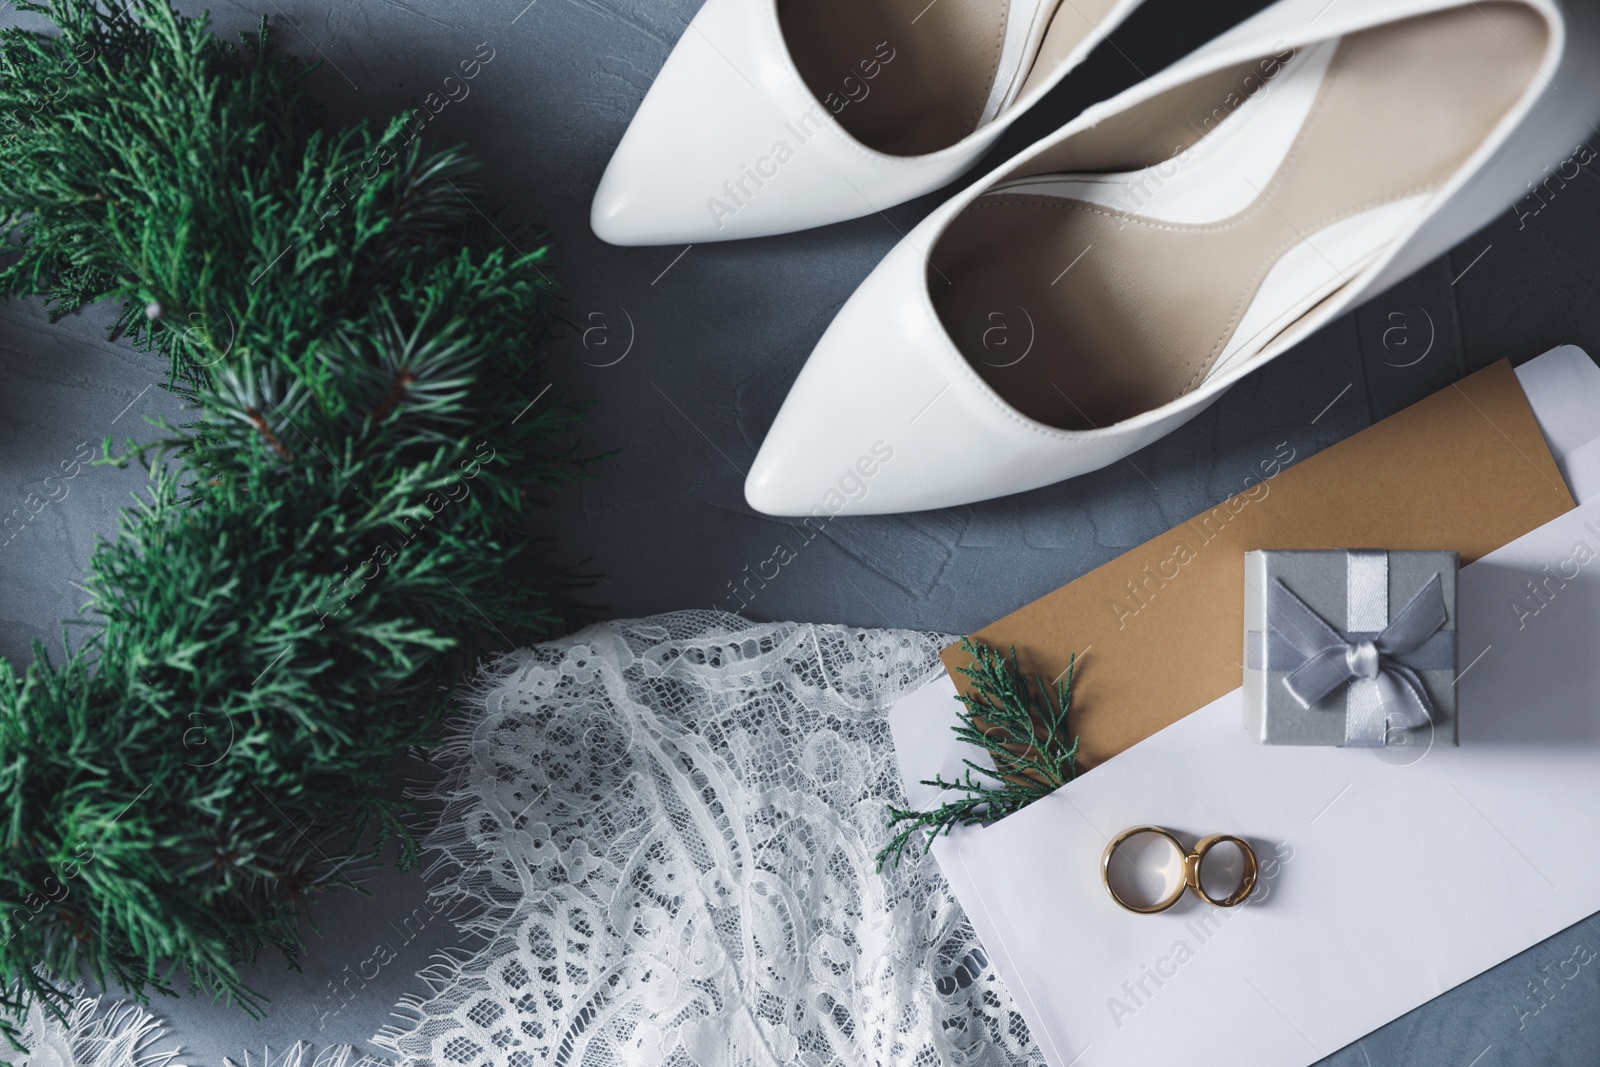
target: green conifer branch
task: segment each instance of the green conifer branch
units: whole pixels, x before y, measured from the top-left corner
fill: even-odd
[[[986,825],[1013,813],[1047,795],[1076,776],[1079,741],[1068,732],[1076,655],[1063,676],[1052,685],[1040,677],[1029,678],[1020,668],[1014,646],[1009,657],[966,638],[961,649],[973,658],[970,664],[956,669],[972,682],[972,693],[957,695],[963,706],[953,730],[960,739],[987,752],[993,764],[986,766],[967,758],[962,776],[953,782],[939,776],[921,783],[958,795],[928,810],[889,807],[889,827],[896,833],[876,857],[880,872],[887,862],[897,866],[908,847],[920,837],[925,851],[937,836],[959,826]]]
[[[40,649],[25,672],[0,661],[0,1032],[16,1041],[16,1021],[36,999],[55,1011],[80,978],[139,997],[187,986],[259,1010],[238,969],[265,948],[299,952],[298,920],[308,899],[358,882],[393,839],[403,865],[417,859],[406,806],[388,794],[385,770],[400,752],[428,742],[480,640],[520,643],[547,635],[564,611],[531,517],[546,492],[584,476],[569,439],[583,409],[550,390],[540,368],[554,288],[543,234],[486,209],[463,151],[426,145],[401,120],[328,132],[304,86],[311,65],[273,49],[265,27],[233,47],[161,0],[50,0],[17,7],[49,17],[60,33],[0,32],[0,294],[44,296],[56,317],[103,299],[122,304],[115,330],[158,357],[193,418],[119,454],[108,439],[100,461],[148,468],[148,490],[123,514],[118,538],[95,548],[84,583],[91,598],[61,663]]]

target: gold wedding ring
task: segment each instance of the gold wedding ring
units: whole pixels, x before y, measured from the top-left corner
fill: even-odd
[[[1163,912],[1174,906],[1188,890],[1215,907],[1233,907],[1245,902],[1255,887],[1260,872],[1254,850],[1246,840],[1230,834],[1215,834],[1202,838],[1192,850],[1186,851],[1174,833],[1162,827],[1145,825],[1129,828],[1118,835],[1106,846],[1101,863],[1102,881],[1113,901],[1126,910],[1140,914],[1153,914]],[[1170,843],[1183,862],[1184,874],[1167,896],[1151,904],[1139,904],[1125,900],[1117,891],[1109,874],[1112,857],[1125,842],[1140,834],[1150,834],[1163,838]],[[1205,858],[1217,844],[1232,843],[1241,851],[1245,868],[1239,884],[1231,893],[1220,899],[1212,897],[1204,887],[1201,872]]]
[[[1169,909],[1181,899],[1187,887],[1188,864],[1186,851],[1173,833],[1165,828],[1154,826],[1137,826],[1125,830],[1109,843],[1104,852],[1102,860],[1102,879],[1113,900],[1124,909],[1141,914],[1155,914]],[[1185,877],[1178,880],[1176,885],[1166,897],[1154,903],[1145,905],[1136,904],[1123,899],[1114,888],[1110,874],[1111,861],[1118,849],[1128,840],[1143,834],[1152,834],[1166,839],[1185,862]]]
[[[1236,836],[1225,834],[1213,834],[1201,839],[1187,857],[1185,882],[1190,889],[1208,903],[1218,907],[1233,907],[1243,902],[1253,890],[1257,881],[1259,869],[1255,854],[1248,842]],[[1206,856],[1215,845],[1226,842],[1236,845],[1243,857],[1245,869],[1240,882],[1233,892],[1220,900],[1212,897],[1205,889],[1201,875],[1201,868]]]

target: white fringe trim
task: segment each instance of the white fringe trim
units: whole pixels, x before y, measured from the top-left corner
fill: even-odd
[[[175,1061],[181,1050],[176,1046],[164,1051],[150,1047],[163,1038],[164,1024],[138,1004],[121,1001],[104,1002],[102,998],[86,996],[76,999],[62,1020],[36,1001],[30,1008],[22,1030],[22,1043],[31,1050],[13,1061],[27,1067],[186,1067]]]
[[[260,1058],[256,1058],[247,1050],[243,1055],[242,1062],[226,1057],[222,1060],[224,1067],[393,1067],[390,1061],[362,1053],[351,1045],[332,1046],[312,1055],[313,1045],[304,1041],[299,1041],[280,1053],[274,1054],[269,1046],[263,1048]]]

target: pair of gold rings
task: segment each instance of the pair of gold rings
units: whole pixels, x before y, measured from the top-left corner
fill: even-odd
[[[1186,850],[1173,832],[1161,827],[1145,825],[1129,828],[1115,837],[1105,848],[1101,865],[1102,879],[1112,899],[1125,910],[1141,914],[1153,914],[1163,912],[1174,906],[1188,890],[1215,907],[1233,907],[1243,903],[1257,884],[1259,869],[1255,853],[1247,841],[1233,835],[1215,834],[1200,839],[1192,850]],[[1110,871],[1112,858],[1121,846],[1132,838],[1145,834],[1155,835],[1168,841],[1183,861],[1183,877],[1165,897],[1152,903],[1144,904],[1129,901],[1119,894],[1113,882]],[[1230,843],[1237,847],[1243,859],[1243,872],[1238,886],[1224,898],[1215,898],[1207,891],[1202,878],[1202,867],[1207,856],[1216,845]]]

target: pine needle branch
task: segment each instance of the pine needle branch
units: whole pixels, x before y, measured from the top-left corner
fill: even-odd
[[[1020,668],[1014,646],[1009,657],[968,638],[961,644],[972,663],[956,669],[972,682],[972,693],[957,695],[963,706],[953,730],[959,739],[987,752],[993,764],[986,766],[967,758],[962,776],[951,782],[940,776],[921,783],[957,795],[928,810],[889,807],[890,842],[877,854],[878,869],[898,864],[908,848],[920,838],[925,852],[937,837],[959,826],[988,825],[1046,796],[1076,776],[1079,741],[1069,730],[1075,663],[1074,654],[1064,675],[1052,684],[1037,676],[1030,678]]]

